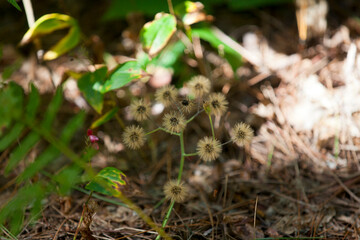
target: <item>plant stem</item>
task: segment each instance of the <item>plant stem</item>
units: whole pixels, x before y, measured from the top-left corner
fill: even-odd
[[[195,156],[199,154],[197,153],[192,153],[186,154],[185,152],[184,156],[186,157],[191,156]]]
[[[161,127],[157,128],[145,134],[145,135],[149,135],[163,129],[159,128]]]
[[[181,181],[182,174],[183,170],[185,157],[186,153],[185,152],[184,143],[183,132],[182,132],[179,134],[180,140],[181,153],[180,166],[178,176],[178,183],[182,182]],[[171,201],[169,208],[165,217],[162,224],[162,228],[164,228],[165,227],[170,216],[175,203],[174,201]],[[158,236],[157,236],[156,240],[158,240],[160,239],[160,235]]]
[[[91,191],[83,207],[83,209],[80,220],[77,227],[76,231],[74,235],[73,240],[76,240],[76,238],[80,229],[80,227],[84,218],[85,211],[85,207],[88,203],[92,195],[93,191]]]
[[[159,233],[158,238],[163,237],[164,239],[171,240],[172,238],[170,237],[164,232],[163,227],[161,228],[156,225],[150,218],[150,217],[145,214],[142,210],[129,199],[122,194],[120,194],[116,196],[118,198],[124,203],[131,209],[136,212],[139,216],[141,218],[156,231]]]
[[[175,16],[174,7],[173,9],[172,1],[171,0],[167,0],[168,5],[169,9],[169,12],[174,16]]]
[[[171,213],[175,203],[176,202],[172,200],[169,207],[168,211],[164,219],[162,224],[162,228],[164,228],[166,226],[167,222],[170,217]],[[160,240],[161,236],[159,234],[155,240]]]
[[[223,146],[233,141],[231,140],[230,140],[226,142],[221,144],[221,146]]]
[[[31,0],[23,0],[23,4],[25,9],[25,12],[29,28],[30,28],[34,25],[35,21],[34,14],[32,6]]]
[[[211,127],[212,132],[213,140],[215,140],[215,134],[212,120],[211,114],[208,114]]]
[[[199,111],[195,114],[189,119],[185,122],[188,124],[190,122],[202,112],[205,110],[203,109]]]
[[[180,136],[180,133],[177,133],[166,130],[168,129],[162,128],[160,127],[159,129],[163,131],[171,134],[174,135]]]
[[[123,130],[125,129],[125,125],[122,120],[116,112],[115,117],[118,123]]]
[[[178,176],[178,183],[180,183],[182,175],[184,165],[185,153],[184,143],[183,132],[181,132],[180,135],[180,141],[181,151],[181,155],[180,166]]]

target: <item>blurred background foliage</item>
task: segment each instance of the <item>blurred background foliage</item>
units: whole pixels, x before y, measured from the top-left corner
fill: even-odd
[[[111,20],[125,18],[129,12],[141,12],[150,17],[159,12],[167,12],[168,10],[167,1],[161,0],[155,0],[151,1],[145,0],[113,0],[110,5],[110,6],[104,15],[102,20]],[[238,11],[242,11],[256,8],[261,7],[269,6],[283,3],[287,3],[294,2],[294,0],[205,0],[201,1],[204,5],[207,12],[211,14],[220,5],[226,5],[232,10]],[[184,1],[178,0],[172,0],[174,7]]]

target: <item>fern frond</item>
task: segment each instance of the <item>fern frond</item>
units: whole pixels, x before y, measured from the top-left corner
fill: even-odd
[[[0,152],[7,151],[8,160],[4,172],[6,176],[10,175],[34,148],[45,141],[49,145],[42,151],[41,151],[32,163],[28,164],[24,171],[16,178],[16,183],[19,188],[16,195],[9,199],[7,203],[0,207],[0,225],[7,226],[11,233],[18,234],[21,230],[23,223],[37,217],[41,211],[42,205],[42,200],[47,196],[58,189],[60,193],[65,195],[77,182],[85,166],[85,161],[90,156],[81,157],[72,150],[69,146],[70,142],[77,130],[81,128],[84,122],[85,116],[85,112],[80,112],[67,122],[62,128],[54,127],[57,116],[63,102],[63,98],[62,87],[58,88],[54,96],[48,105],[44,113],[39,112],[39,108],[41,101],[41,97],[35,86],[31,85],[31,91],[27,97],[21,87],[16,84],[11,82],[7,87],[0,92],[0,101],[2,105],[0,108],[0,135]],[[61,172],[52,174],[50,181],[43,178],[38,179],[34,182],[30,180],[62,155],[69,158],[74,162],[72,165],[64,167]],[[30,216],[25,218],[25,211],[30,210]],[[66,176],[70,178],[65,180]],[[55,183],[59,184],[58,188]]]

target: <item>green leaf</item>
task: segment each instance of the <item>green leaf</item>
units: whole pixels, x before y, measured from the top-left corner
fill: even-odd
[[[63,54],[67,52],[73,48],[79,43],[80,39],[80,29],[78,24],[76,20],[70,16],[61,14],[54,13],[45,15],[38,19],[35,23],[25,34],[23,38],[20,43],[20,45],[24,45],[35,39],[51,33],[58,30],[69,28],[69,32],[57,43],[48,51],[44,55],[44,60],[52,60],[57,58]]]
[[[53,180],[57,182],[58,184],[58,190],[59,194],[63,196],[66,195],[70,194],[71,189],[78,183],[81,181],[81,177],[82,169],[76,166],[77,165],[73,165],[66,168],[60,172],[60,173],[53,177]]]
[[[201,39],[206,41],[210,43],[213,47],[217,49],[221,52],[222,51],[219,47],[223,48],[224,56],[231,66],[234,71],[242,64],[242,58],[240,54],[229,46],[220,40],[214,32],[213,29],[207,27],[204,27],[200,28],[193,28],[192,30],[192,34],[194,35],[198,35]]]
[[[28,166],[26,168],[22,174],[17,178],[17,183],[20,183],[32,177],[47,165],[51,162],[57,159],[61,154],[57,148],[53,146],[50,146],[44,150],[41,154],[36,157],[35,161]]]
[[[18,190],[16,195],[5,205],[0,210],[0,224],[3,224],[6,219],[10,220],[9,221],[10,227],[10,231],[15,235],[17,235],[21,229],[24,216],[24,212],[26,208],[31,205],[39,205],[35,202],[39,202],[39,199],[43,199],[46,193],[45,190],[40,182],[32,184],[32,185],[28,184]],[[35,212],[32,211],[30,217],[34,217]]]
[[[16,123],[7,134],[0,139],[0,152],[3,151],[12,143],[17,139],[18,139],[20,135],[24,128],[24,124],[20,123]]]
[[[40,137],[37,133],[33,132],[30,132],[25,138],[25,139],[20,142],[18,147],[10,154],[9,161],[5,169],[5,174],[7,174],[23,159],[26,155],[35,145],[40,139]]]
[[[185,46],[182,41],[177,41],[176,43],[169,45],[163,50],[156,61],[155,61],[157,66],[158,65],[166,68],[170,68],[176,63],[180,56],[181,56],[184,54]]]
[[[17,10],[22,11],[22,10],[16,1],[17,0],[7,0],[8,2],[14,6]]]
[[[17,182],[20,183],[32,177],[50,163],[58,158],[61,154],[58,149],[54,146],[50,146],[38,156],[33,163],[29,165],[19,177],[18,176]],[[60,139],[64,144],[69,144],[70,141],[76,130],[80,128],[84,122],[85,114],[84,112],[81,112],[71,119],[63,129]]]
[[[101,193],[106,195],[115,196],[121,195],[121,190],[126,184],[126,176],[124,173],[117,169],[113,167],[106,167],[99,172],[91,182],[87,184],[85,188],[89,190]]]
[[[0,127],[8,127],[11,123],[14,118],[18,119],[19,118],[21,117],[23,109],[23,101],[24,97],[23,90],[20,86],[11,81],[8,86],[0,91],[0,101],[1,105],[0,110]]]
[[[100,114],[101,114],[103,106],[103,93],[93,88],[97,88],[98,85],[102,86],[105,80],[107,72],[107,67],[103,67],[98,69],[94,72],[91,72],[87,73],[81,77],[78,81],[78,86],[80,90],[83,94],[85,98],[92,107]]]
[[[185,25],[191,25],[195,23],[203,21],[207,19],[207,17],[204,11],[203,12],[204,6],[201,2],[184,1],[177,5],[176,4],[175,10],[174,8],[175,13],[182,21]]]
[[[136,61],[130,61],[120,65],[120,67],[115,70],[111,75],[109,79],[107,80],[103,86],[98,86],[94,85],[95,90],[96,89],[100,89],[101,93],[105,93],[122,87],[133,80],[142,78],[144,75],[141,65]]]
[[[151,56],[155,55],[164,48],[176,30],[176,18],[172,15],[163,13],[161,17],[145,24],[142,29],[140,33],[140,39],[143,45],[144,50]]]
[[[31,90],[28,103],[26,107],[26,117],[28,120],[29,121],[34,121],[36,114],[38,108],[40,103],[40,96],[38,91],[36,87],[32,84],[31,85]]]
[[[98,127],[107,122],[114,117],[117,112],[118,112],[119,108],[116,107],[106,113],[94,122],[92,124],[90,128],[93,129]]]
[[[52,100],[48,106],[43,120],[41,124],[44,129],[50,129],[53,122],[59,109],[61,106],[63,100],[62,93],[62,89],[60,86],[56,91],[55,95]]]
[[[19,70],[22,65],[23,60],[19,58],[15,62],[8,66],[4,67],[4,69],[2,71],[2,76],[3,80],[6,80],[10,78],[15,71]]]

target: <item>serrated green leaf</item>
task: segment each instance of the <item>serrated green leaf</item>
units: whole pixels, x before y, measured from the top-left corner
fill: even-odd
[[[113,167],[106,167],[99,172],[91,182],[87,184],[85,188],[89,190],[101,193],[106,195],[115,196],[121,195],[121,190],[126,184],[126,176],[124,173],[117,169]]]
[[[17,181],[19,183],[24,181],[34,176],[34,175],[60,156],[61,152],[54,146],[50,146],[38,156],[32,164],[30,164],[18,178]],[[76,130],[80,128],[84,121],[85,116],[85,112],[81,112],[71,119],[66,125],[63,129],[61,135],[60,140],[65,144],[69,144],[70,141]]]
[[[4,81],[5,80],[6,80],[10,78],[14,72],[18,70],[22,65],[23,60],[20,58],[15,61],[15,62],[10,65],[5,67],[2,71],[2,75],[1,75]]]
[[[70,192],[73,186],[74,186],[81,181],[81,177],[82,169],[74,165],[73,165],[66,168],[60,172],[60,173],[53,177],[53,180],[57,182],[58,184],[58,190],[59,194],[63,196],[66,195],[70,194]]]
[[[142,43],[144,49],[150,56],[154,56],[164,48],[176,30],[176,18],[172,15],[164,13],[161,17],[145,24],[142,29],[140,33],[140,39]]]
[[[26,208],[30,205],[35,203],[35,202],[40,200],[44,197],[46,193],[46,189],[43,188],[40,182],[29,185],[31,184],[26,185],[18,190],[17,194],[0,210],[0,221],[1,225],[6,219],[10,219],[10,230],[13,234],[17,235],[21,229],[24,216],[24,212]]]
[[[101,92],[103,93],[120,88],[127,84],[133,80],[142,78],[144,74],[143,73],[141,66],[139,65],[137,61],[130,61],[123,64],[112,73],[110,77],[101,88]]]
[[[36,87],[32,84],[31,85],[31,91],[29,96],[29,100],[26,107],[26,116],[27,120],[31,122],[32,121],[35,119],[36,113],[40,103],[40,96],[38,91]]]
[[[40,139],[40,136],[36,133],[34,132],[30,132],[25,138],[25,139],[20,142],[19,145],[10,155],[8,163],[5,169],[5,174],[7,174],[23,159],[26,155],[35,145]]]
[[[17,182],[20,183],[32,177],[51,162],[59,157],[61,154],[58,150],[58,149],[53,146],[50,146],[44,150],[41,154],[36,157],[35,161],[28,166],[27,167],[21,175],[17,178]]]
[[[103,84],[105,80],[107,72],[107,68],[105,67],[101,67],[103,68],[98,69],[94,72],[87,73],[81,77],[78,81],[78,86],[80,90],[83,94],[85,98],[92,107],[100,114],[101,114],[103,106],[103,93],[100,92]]]
[[[41,124],[44,129],[50,129],[52,124],[61,105],[63,100],[62,93],[62,89],[60,86],[56,91],[55,95],[48,106],[44,116],[44,118]]]
[[[229,46],[220,40],[211,28],[207,27],[204,27],[200,28],[192,28],[192,32],[193,36],[194,34],[198,36],[203,40],[204,40],[208,42],[215,48],[219,50],[219,47],[222,46],[224,54],[225,59],[228,61],[234,71],[242,64],[242,58],[240,54]]]
[[[19,233],[21,229],[22,225],[24,221],[24,218],[23,211],[19,210],[14,210],[11,216],[10,227],[10,232],[15,233]]]
[[[80,29],[78,24],[76,20],[68,15],[54,13],[45,15],[38,19],[35,23],[25,34],[23,38],[20,43],[20,45],[24,45],[35,39],[51,33],[58,30],[69,28],[69,32],[57,43],[48,51],[44,55],[44,60],[52,60],[67,52],[73,48],[79,43],[80,39]]]
[[[92,129],[96,128],[100,126],[114,117],[117,112],[118,112],[119,108],[116,107],[106,113],[94,122],[92,124],[90,128]]]
[[[68,144],[70,141],[72,137],[79,128],[83,125],[84,121],[86,115],[84,111],[82,111],[79,113],[70,120],[69,121],[64,127],[61,134],[60,139],[60,140],[66,144]]]
[[[0,92],[0,101],[1,105],[0,110],[0,127],[8,127],[11,123],[14,118],[18,119],[19,118],[21,117],[23,109],[23,101],[24,97],[23,90],[20,86],[13,82],[10,82],[8,86]]]
[[[7,0],[10,4],[14,6],[17,10],[22,11],[22,10],[16,1],[17,0]]]
[[[20,135],[24,128],[24,124],[20,123],[16,123],[7,134],[0,139],[0,152],[5,150],[6,148],[10,146],[10,144],[14,142],[15,140],[19,138]]]

